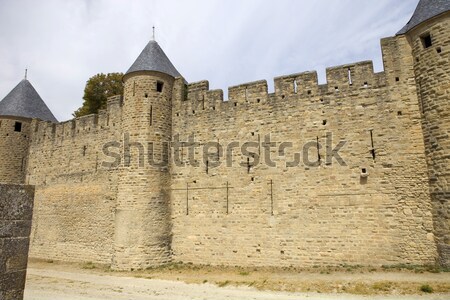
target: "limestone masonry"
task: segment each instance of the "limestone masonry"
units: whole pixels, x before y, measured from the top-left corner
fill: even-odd
[[[222,90],[210,90],[207,81],[187,83],[154,40],[150,41],[123,78],[125,94],[110,98],[106,109],[96,114],[59,123],[28,81],[24,80],[0,102],[0,183],[35,185],[35,200],[30,255],[37,258],[110,264],[114,269],[140,269],[173,261],[246,266],[303,266],[349,264],[372,265],[405,263],[450,265],[450,138],[450,2],[445,0],[421,0],[410,22],[395,36],[380,40],[385,71],[375,74],[371,60],[329,68],[326,72],[327,84],[318,84],[316,71],[289,75],[275,78],[275,92],[269,94],[266,80],[229,87],[229,99],[224,102]]]
[[[25,287],[25,283],[29,246],[29,239],[31,228],[34,194],[34,187],[28,186],[10,185],[0,184],[0,299],[5,300],[16,300],[23,299],[23,292]]]

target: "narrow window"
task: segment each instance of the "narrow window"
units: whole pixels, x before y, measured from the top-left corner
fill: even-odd
[[[206,174],[210,173],[209,172],[209,160],[206,160]]]
[[[366,168],[362,168],[361,172],[362,174],[366,174],[367,173],[367,169]]]
[[[441,47],[437,47],[439,48],[436,48],[437,53],[441,53],[442,51]]]
[[[395,79],[396,82],[399,82],[400,80],[399,76],[398,78],[397,76]]]
[[[260,99],[257,99],[257,103],[260,103]]]
[[[205,108],[205,97],[206,96],[202,95],[202,110],[206,109]]]
[[[296,78],[293,83],[294,89],[294,93],[297,94],[298,92],[298,86]]]
[[[148,98],[148,93],[145,93],[144,97],[145,95],[145,98]]]
[[[15,132],[21,132],[22,130],[22,123],[20,122],[15,122],[14,129]]]
[[[348,73],[348,77],[349,85],[352,86],[353,85],[352,80],[351,72],[350,68],[347,69]]]
[[[320,150],[319,138],[317,136],[317,141],[316,145],[317,149],[318,160],[319,164],[321,163],[321,159]]]
[[[234,106],[237,106],[237,102],[236,103],[235,101]]]
[[[247,173],[250,173],[251,167],[250,163],[250,159],[251,158],[247,157]]]
[[[371,147],[371,151],[370,151],[372,155],[373,160],[375,160],[376,157],[374,145],[373,134],[373,130],[368,130],[370,131]]]
[[[327,124],[327,120],[323,120],[322,123],[324,125],[326,125]]]
[[[135,96],[136,84],[135,80],[133,83],[133,96]]]
[[[83,146],[83,148],[82,155],[85,156],[86,154],[87,146]]]
[[[153,110],[151,105],[150,108],[150,117],[149,115],[150,119],[149,121],[151,127],[152,126],[153,116]]]
[[[159,81],[157,81],[157,83],[156,88],[157,92],[161,92],[163,91],[163,87],[164,83]]]
[[[421,37],[421,38],[423,46],[425,49],[430,47],[432,46],[432,42],[431,35],[429,34],[427,34]]]
[[[246,86],[245,91],[245,101],[248,102],[248,89]]]

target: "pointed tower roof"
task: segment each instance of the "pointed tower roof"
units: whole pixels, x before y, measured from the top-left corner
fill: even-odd
[[[413,15],[410,20],[397,34],[398,35],[404,34],[420,24],[432,18],[450,10],[450,0],[420,0]]]
[[[156,41],[151,40],[142,51],[136,60],[128,70],[126,74],[139,71],[155,71],[167,74],[173,77],[177,77],[181,76]]]
[[[23,79],[0,103],[0,116],[11,116],[29,118],[37,118],[45,121],[58,122],[38,93],[27,79]]]

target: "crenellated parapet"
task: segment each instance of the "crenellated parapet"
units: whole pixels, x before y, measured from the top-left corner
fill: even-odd
[[[49,143],[56,143],[61,142],[67,139],[75,139],[80,136],[99,134],[112,130],[120,130],[121,122],[121,114],[122,96],[113,96],[108,99],[107,108],[98,112],[98,114],[92,114],[72,119],[64,122],[56,123],[34,119],[31,124],[32,129],[32,144]]]

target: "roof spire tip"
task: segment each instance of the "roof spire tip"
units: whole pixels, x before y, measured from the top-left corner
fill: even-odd
[[[152,27],[153,31],[152,40],[155,41],[155,26]]]
[[[27,80],[27,71],[29,70],[25,69],[25,74],[24,79]]]

